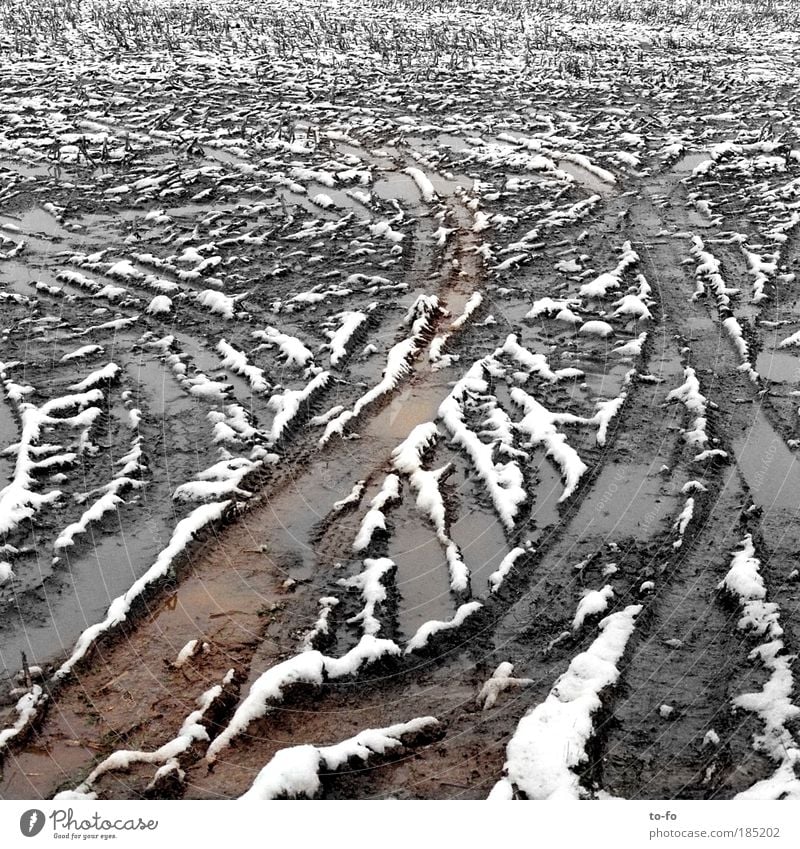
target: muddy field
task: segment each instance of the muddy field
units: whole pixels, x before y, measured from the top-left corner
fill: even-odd
[[[0,299],[2,303],[0,438],[0,798],[542,798],[800,798],[797,694],[792,666],[799,643],[800,371],[798,12],[792,3],[618,4],[611,10],[568,0],[521,3],[315,2],[99,2],[0,2]]]

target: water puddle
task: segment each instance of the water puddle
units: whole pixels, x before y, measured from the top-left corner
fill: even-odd
[[[537,479],[534,492],[529,493],[533,501],[530,517],[536,524],[537,534],[532,539],[541,539],[545,530],[557,524],[560,518],[558,510],[559,500],[563,492],[564,486],[559,472],[540,449],[536,449],[533,456],[537,469]]]
[[[51,165],[36,165],[20,160],[4,158],[0,158],[0,167],[20,174],[26,177],[32,178],[43,177],[53,177],[60,178],[60,170]]]
[[[765,379],[777,383],[794,383],[800,380],[800,358],[796,355],[785,351],[765,350],[758,355],[755,368],[758,373]]]
[[[707,151],[689,152],[676,162],[670,169],[671,173],[682,174],[691,174],[697,166],[706,161],[712,161]]]
[[[658,456],[651,464],[612,462],[606,465],[594,482],[591,490],[580,506],[569,527],[581,537],[591,536],[618,537],[630,535],[643,539],[653,535],[659,531],[660,525],[672,515],[677,505],[677,499],[673,492],[673,487],[658,474],[663,461]]]
[[[97,525],[91,527],[88,536],[77,538],[75,550],[66,550],[62,556],[63,565],[56,566],[51,577],[35,590],[35,600],[27,600],[25,594],[19,594],[17,607],[6,609],[0,652],[0,675],[19,668],[20,652],[25,651],[31,663],[47,661],[59,651],[70,650],[80,633],[87,627],[102,619],[111,601],[126,590],[152,563],[169,535],[169,529],[152,520],[143,522],[140,511],[127,513],[124,508],[118,515],[105,518],[110,532],[104,535]],[[35,572],[33,579],[37,585],[51,570],[49,559],[51,552],[47,546],[42,546],[36,562],[18,561],[14,568],[23,583],[28,570]],[[37,615],[44,609],[46,616]]]
[[[0,450],[4,449],[18,440],[19,436],[19,426],[8,403],[3,398],[0,402]],[[0,454],[0,490],[6,485],[12,476],[15,465],[15,458],[7,455]]]
[[[713,225],[713,221],[707,216],[694,209],[688,209],[686,214],[688,223],[692,225],[692,227],[699,229],[704,229],[709,228]]]
[[[411,637],[421,625],[430,620],[447,620],[453,616],[455,608],[449,589],[449,573],[443,549],[433,532],[425,523],[424,518],[415,512],[410,516],[402,517],[406,511],[401,508],[393,511],[392,517],[394,532],[389,542],[387,556],[397,564],[396,584],[400,599],[398,614],[398,624],[404,637]]]
[[[609,195],[614,193],[614,185],[599,178],[597,175],[578,164],[568,160],[557,160],[556,164],[558,168],[573,177],[578,184],[583,188],[593,193],[604,195]]]
[[[57,239],[71,238],[69,231],[65,230],[55,217],[41,208],[35,207],[23,214],[20,223],[20,227],[27,233],[32,233],[38,235],[42,235]]]
[[[484,510],[476,509],[465,515],[460,516],[450,527],[450,535],[459,547],[464,561],[470,571],[472,591],[478,597],[485,595],[488,587],[488,578],[497,568],[508,550],[508,545],[502,525],[495,514]]]
[[[779,435],[771,426],[760,407],[755,407],[753,418],[746,430],[746,434],[733,441],[733,449],[740,469],[755,502],[766,510],[783,509],[795,514],[800,507],[800,463],[795,455],[787,447]]]
[[[710,332],[719,332],[719,327],[716,320],[708,316],[687,316],[682,318],[682,322],[691,330],[700,335],[706,335]]]
[[[619,396],[623,386],[625,377],[630,369],[630,364],[608,363],[604,370],[598,370],[598,364],[593,362],[583,362],[575,361],[575,367],[582,369],[585,373],[583,381],[586,385],[590,394],[596,398],[611,398]]]
[[[436,138],[437,145],[449,148],[455,152],[459,152],[467,150],[471,150],[471,146],[461,137],[448,133],[440,133]]]
[[[446,384],[436,384],[424,383],[417,386],[409,383],[393,395],[392,399],[378,414],[373,416],[360,428],[356,425],[363,438],[392,439],[397,443],[406,438],[412,429],[418,425],[436,419],[439,406],[450,390]]]
[[[420,204],[421,196],[418,186],[410,176],[399,171],[392,171],[388,175],[376,180],[373,186],[373,191],[376,196],[384,200],[399,200],[411,205]]]
[[[151,414],[161,419],[183,412],[194,412],[199,402],[187,394],[177,381],[168,365],[157,359],[141,357],[138,362],[127,366],[133,381],[134,405],[139,408],[149,410]]]

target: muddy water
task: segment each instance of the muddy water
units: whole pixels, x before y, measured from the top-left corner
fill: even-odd
[[[765,350],[758,355],[755,367],[757,372],[766,380],[778,383],[797,383],[800,379],[800,359],[796,354],[792,354],[785,351]]]
[[[0,402],[0,451],[18,440],[19,434],[19,425],[6,399],[2,398]],[[8,483],[14,471],[15,459],[0,452],[0,490]]]
[[[546,530],[556,525],[560,519],[558,510],[559,500],[563,492],[563,483],[558,470],[545,456],[543,451],[537,449],[533,454],[530,465],[535,469],[536,482],[534,490],[529,494],[531,499],[531,510],[530,515],[536,526],[536,535],[528,534],[535,541],[541,540]]]
[[[470,571],[472,593],[477,597],[482,597],[487,593],[489,575],[496,570],[509,548],[502,525],[494,513],[484,510],[473,510],[461,516],[450,525],[450,535],[459,547],[464,561]]]
[[[398,615],[398,624],[403,637],[410,638],[421,625],[430,620],[446,620],[452,617],[455,611],[455,604],[449,588],[450,578],[443,548],[423,516],[415,510],[412,502],[408,507],[404,506],[392,512],[394,530],[389,541],[387,555],[397,564],[396,585],[400,600]]]
[[[661,462],[657,457],[651,464],[611,462],[606,465],[594,482],[590,493],[582,503],[571,524],[571,528],[581,537],[593,535],[611,538],[633,535],[643,539],[654,535],[663,528],[665,520],[673,514],[678,504],[674,486],[659,473]]]
[[[605,196],[613,194],[616,190],[614,184],[608,182],[599,178],[597,175],[576,163],[568,160],[558,160],[556,163],[559,169],[571,175],[580,186],[588,191]]]
[[[6,609],[0,637],[0,674],[3,678],[20,668],[21,651],[25,651],[29,662],[42,664],[70,651],[81,632],[101,618],[111,601],[126,590],[155,558],[168,540],[171,529],[170,523],[154,520],[143,521],[136,507],[109,514],[103,525],[114,532],[104,535],[97,525],[91,527],[88,535],[79,539],[75,549],[63,552],[59,566],[51,567],[52,552],[45,537],[38,540],[40,548],[34,560],[27,558],[14,565],[22,588],[30,580],[37,584],[43,575],[48,578],[38,590],[18,594],[15,606]]]
[[[768,511],[776,509],[796,514],[800,508],[800,463],[796,454],[790,451],[780,436],[771,426],[760,407],[755,407],[746,432],[733,440],[733,447],[737,462],[755,502]]]
[[[711,157],[705,151],[689,152],[679,159],[670,169],[672,173],[685,175],[686,174],[691,174],[697,166],[704,162],[711,161]]]
[[[379,197],[385,200],[397,199],[410,204],[418,203],[420,199],[420,191],[415,181],[408,175],[401,172],[391,171],[388,175],[377,179],[373,186],[374,193]]]

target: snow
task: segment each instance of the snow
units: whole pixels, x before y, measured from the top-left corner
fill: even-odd
[[[330,364],[335,367],[339,366],[348,355],[348,346],[354,336],[368,322],[368,313],[360,311],[344,311],[333,317],[341,323],[335,332],[328,332],[329,341],[325,347],[330,353]]]
[[[594,336],[598,336],[602,338],[606,338],[614,333],[614,327],[607,322],[600,320],[591,320],[583,323],[579,329],[580,335]]]
[[[496,793],[508,799],[514,790],[530,799],[576,799],[587,795],[574,769],[589,759],[585,748],[594,731],[592,715],[602,707],[600,692],[616,683],[620,673],[618,667],[635,626],[636,618],[642,609],[642,605],[631,605],[604,619],[599,626],[600,633],[587,650],[574,658],[566,672],[556,682],[546,700],[523,717],[507,747],[506,775]]]
[[[213,313],[218,314],[227,319],[233,319],[236,303],[235,299],[216,290],[206,289],[196,295],[196,300],[202,305],[206,307]]]
[[[483,607],[482,602],[474,601],[461,604],[452,619],[445,621],[434,620],[426,622],[419,627],[407,644],[404,653],[409,654],[427,647],[432,637],[441,633],[457,629],[471,616]]]
[[[269,325],[264,331],[252,331],[252,337],[260,340],[268,346],[277,345],[287,364],[301,368],[307,367],[314,359],[312,351],[303,344],[298,338],[282,332]]]
[[[542,445],[550,458],[560,467],[565,484],[565,489],[558,501],[564,501],[574,492],[581,478],[588,468],[573,448],[567,444],[565,435],[559,432],[554,424],[557,418],[526,392],[517,386],[511,389],[511,399],[524,409],[524,418],[517,424],[518,428],[529,436],[532,445]]]
[[[496,440],[494,444],[487,444],[465,424],[465,407],[467,402],[477,397],[489,401],[493,410],[497,406],[494,400],[485,394],[488,390],[487,374],[497,365],[495,359],[491,356],[476,361],[457,383],[439,407],[437,415],[451,435],[453,443],[463,449],[471,461],[478,475],[486,486],[500,520],[506,528],[513,528],[520,505],[527,499],[522,472],[516,462],[510,460],[504,463],[495,462],[494,456]]]
[[[333,503],[331,510],[334,512],[341,512],[352,505],[358,505],[363,495],[366,484],[366,480],[361,480],[356,482],[348,495],[341,499]]]
[[[104,620],[85,629],[78,639],[70,657],[58,668],[54,675],[56,680],[66,677],[91,648],[98,637],[114,628],[126,619],[133,603],[149,588],[168,574],[178,556],[186,550],[195,535],[210,524],[220,520],[224,515],[231,502],[223,501],[197,507],[176,525],[169,543],[160,553],[151,567],[122,595],[113,600],[109,607]]]
[[[581,300],[573,298],[563,299],[554,299],[550,297],[544,297],[535,301],[532,307],[525,315],[525,319],[532,319],[544,315],[552,315],[557,314],[565,310],[573,310],[581,307]]]
[[[397,471],[408,477],[411,488],[417,493],[416,503],[417,509],[428,517],[444,550],[450,573],[450,586],[456,592],[465,592],[469,585],[469,573],[458,547],[448,534],[446,508],[439,486],[439,481],[450,469],[449,465],[433,471],[422,468],[422,456],[436,441],[439,435],[438,427],[432,422],[426,422],[415,427],[403,443],[392,451],[392,462]]]
[[[4,380],[7,396],[18,403],[18,413],[21,420],[21,432],[19,442],[8,447],[5,451],[17,453],[13,477],[10,483],[0,491],[0,535],[7,535],[23,521],[32,518],[42,506],[53,503],[61,497],[61,492],[57,490],[42,494],[34,491],[36,470],[56,461],[55,457],[37,461],[39,450],[38,442],[43,429],[57,426],[88,430],[101,414],[99,407],[89,405],[103,401],[102,391],[95,388],[80,393],[53,398],[37,408],[33,403],[21,401],[29,392],[27,387],[21,387],[9,380]],[[65,417],[53,415],[76,407],[80,411],[73,416]],[[63,455],[66,460],[70,455]]]
[[[429,348],[429,359],[435,370],[446,367],[458,359],[458,355],[448,355],[443,353],[444,348],[455,332],[462,329],[474,313],[483,303],[483,295],[479,292],[473,292],[465,305],[461,314],[452,321],[445,332],[437,334],[431,341]]]
[[[152,298],[145,311],[147,314],[154,315],[168,314],[172,311],[173,305],[172,301],[167,295],[158,295]]]
[[[320,607],[318,617],[314,624],[313,628],[304,635],[302,643],[302,651],[311,651],[315,649],[317,638],[321,635],[325,636],[329,633],[330,629],[329,619],[335,607],[339,606],[339,599],[332,596],[327,596],[319,599]]]
[[[411,372],[410,361],[418,352],[424,338],[425,333],[429,328],[435,315],[439,310],[437,297],[420,295],[410,309],[406,317],[406,323],[411,325],[411,335],[395,344],[388,353],[385,367],[381,380],[358,399],[350,410],[345,410],[329,422],[319,442],[320,447],[324,447],[334,435],[342,435],[347,424],[357,418],[363,411],[394,390],[402,379]]]
[[[269,438],[269,444],[274,445],[284,436],[288,427],[303,409],[303,405],[310,401],[316,394],[327,386],[330,380],[330,372],[323,371],[318,374],[303,388],[299,390],[287,390],[281,394],[271,396],[270,405],[276,411],[271,427]]]
[[[687,366],[684,370],[685,381],[682,385],[670,391],[667,396],[666,403],[679,400],[694,417],[692,428],[684,432],[684,438],[688,444],[702,446],[708,443],[708,438],[706,430],[707,424],[707,400],[700,390],[700,384],[695,371],[691,366]]]
[[[715,256],[705,249],[705,245],[700,237],[693,236],[691,253],[698,261],[695,274],[698,282],[698,288],[692,299],[694,300],[704,293],[704,282],[708,284],[714,293],[717,300],[717,305],[721,308],[728,307],[730,303],[730,296],[739,293],[739,289],[727,287],[721,273],[721,263]]]
[[[623,274],[639,262],[639,255],[633,250],[630,242],[625,242],[622,247],[620,259],[617,265],[612,271],[603,273],[588,283],[582,284],[579,290],[580,297],[593,298],[604,298],[610,290],[618,289],[622,284]]]
[[[611,585],[606,585],[600,590],[592,590],[586,591],[578,605],[572,626],[574,631],[579,630],[583,625],[586,618],[604,612],[615,595]]]
[[[192,659],[198,655],[208,651],[210,647],[209,643],[203,641],[197,638],[191,640],[181,649],[173,663],[173,668],[180,668],[186,665]]]
[[[370,502],[370,509],[363,518],[358,532],[352,547],[354,552],[360,552],[366,549],[371,543],[374,533],[378,530],[386,531],[384,508],[400,500],[400,477],[394,473],[387,475],[380,491]]]
[[[158,764],[163,765],[159,772],[162,776],[167,769],[180,771],[179,757],[188,751],[192,746],[209,740],[209,735],[203,721],[207,721],[206,714],[223,693],[223,686],[218,684],[205,691],[197,700],[197,708],[184,721],[177,736],[154,751],[148,752],[137,750],[117,750],[98,764],[81,784],[73,790],[54,795],[55,800],[87,798],[95,798],[94,785],[105,774],[119,770],[128,771],[133,764]],[[226,677],[226,682],[231,675],[232,669]]]
[[[436,729],[439,723],[435,717],[429,716],[379,729],[368,729],[336,744],[322,747],[306,744],[279,750],[259,773],[251,786],[241,799],[256,800],[267,800],[279,798],[314,798],[321,788],[320,773],[330,773],[339,770],[351,760],[358,760],[365,764],[375,755],[382,755],[403,746],[403,738]]]
[[[742,541],[740,550],[734,552],[729,571],[718,587],[738,599],[742,614],[738,624],[739,629],[767,640],[750,651],[749,660],[759,660],[769,675],[761,691],[742,694],[733,699],[736,707],[756,714],[763,721],[764,731],[755,738],[753,747],[778,764],[775,773],[736,795],[736,799],[800,799],[800,782],[795,771],[800,763],[800,746],[792,731],[792,725],[800,714],[800,708],[795,705],[792,697],[795,687],[792,670],[794,656],[786,654],[778,604],[766,602],[767,590],[760,572],[761,562],[757,559],[752,536],[748,534]]]
[[[477,704],[485,711],[491,709],[497,701],[501,693],[508,689],[515,688],[521,688],[533,683],[533,679],[512,677],[514,667],[512,663],[506,661],[499,664],[492,675],[483,685],[476,699]]]
[[[267,714],[271,703],[282,702],[285,688],[296,683],[322,685],[326,676],[333,679],[355,675],[363,665],[372,663],[388,655],[399,655],[400,649],[392,640],[384,640],[365,634],[356,646],[340,658],[326,657],[317,650],[305,651],[268,669],[253,682],[246,698],[241,702],[227,726],[212,742],[207,751],[206,757],[210,764],[216,760],[220,752],[247,729],[250,724]]]
[[[613,314],[614,317],[623,316],[630,316],[637,320],[648,320],[653,318],[652,314],[645,303],[638,295],[631,294],[627,294],[613,304],[617,308]]]
[[[109,383],[115,380],[118,376],[121,370],[119,366],[114,363],[108,363],[107,365],[95,371],[79,382],[69,386],[70,389],[76,392],[84,392],[102,383]]]
[[[104,352],[103,346],[95,344],[92,344],[83,346],[69,353],[62,356],[59,361],[62,363],[91,356],[95,354],[100,354]]]
[[[388,557],[374,559],[368,558],[364,560],[364,571],[352,577],[338,580],[339,585],[346,588],[354,588],[360,590],[365,603],[363,609],[359,613],[347,620],[348,624],[362,623],[363,634],[376,635],[381,629],[381,624],[375,615],[376,608],[385,603],[387,596],[385,581],[391,578],[396,569],[396,564]]]
[[[245,377],[249,382],[254,392],[264,393],[269,390],[270,385],[262,369],[250,363],[245,353],[237,349],[223,338],[217,344],[216,349],[222,357],[221,366]]]
[[[749,346],[745,339],[740,325],[735,316],[730,316],[722,321],[723,324],[740,356],[742,363],[739,368],[742,371],[746,372],[753,382],[758,382],[759,376],[752,366],[750,354]]]
[[[241,481],[262,464],[241,457],[221,461],[198,473],[196,479],[179,485],[173,492],[173,499],[177,501],[201,501],[218,499],[229,496],[237,496],[247,499],[253,494],[240,488]]]
[[[554,382],[564,379],[583,376],[583,372],[574,368],[567,368],[556,371],[551,370],[546,357],[542,354],[535,354],[519,344],[517,334],[509,334],[501,348],[502,352],[510,356],[517,362],[530,374],[534,374],[549,382]]]
[[[490,591],[495,594],[500,588],[505,578],[511,570],[519,558],[526,553],[526,549],[521,547],[515,547],[503,558],[496,571],[489,576]]]
[[[46,701],[48,697],[39,684],[34,684],[29,692],[25,693],[17,702],[14,708],[17,718],[10,727],[0,730],[0,752],[7,748],[9,743],[23,732],[30,725],[37,715],[42,704]]]
[[[689,497],[686,501],[684,508],[673,525],[673,529],[677,531],[679,538],[673,542],[673,548],[680,548],[683,543],[683,537],[688,526],[694,515],[695,501],[693,497]]]
[[[429,203],[439,199],[433,185],[429,178],[420,169],[413,167],[404,168],[404,173],[410,176],[414,181],[419,189],[423,199]]]

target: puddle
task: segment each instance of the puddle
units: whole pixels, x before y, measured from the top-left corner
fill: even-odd
[[[688,223],[692,225],[692,227],[700,229],[706,229],[713,226],[713,220],[707,216],[694,209],[688,209],[686,214]]]
[[[459,152],[472,149],[472,146],[467,143],[463,138],[447,133],[440,133],[436,138],[437,144],[441,146],[446,147],[456,152]]]
[[[604,371],[596,371],[598,364],[593,362],[582,362],[575,360],[574,366],[583,370],[585,374],[583,381],[587,386],[589,393],[594,397],[611,398],[618,397],[622,389],[625,377],[631,368],[630,364],[613,364],[609,363]]]
[[[488,578],[498,567],[508,550],[508,545],[502,525],[495,514],[479,510],[475,510],[468,515],[462,516],[450,526],[450,536],[460,548],[463,559],[469,570],[473,596],[480,597],[488,593]]]
[[[63,228],[54,216],[42,209],[36,207],[23,214],[19,225],[24,232],[47,236],[58,239],[71,238],[71,234]]]
[[[89,534],[76,540],[76,549],[63,552],[61,563],[46,582],[40,583],[42,578],[50,573],[50,548],[43,544],[37,561],[21,560],[14,564],[20,583],[24,585],[29,574],[35,583],[34,600],[28,600],[25,594],[17,595],[17,605],[5,608],[0,653],[0,676],[20,667],[20,651],[25,651],[31,663],[49,660],[60,651],[71,650],[75,640],[86,627],[102,619],[111,601],[127,589],[154,560],[169,535],[169,528],[152,519],[143,522],[140,509],[133,508],[128,515],[124,509],[117,517],[105,517],[109,532],[104,535],[98,525],[90,527]],[[37,611],[46,610],[46,616],[31,615],[31,604]]]
[[[672,515],[677,505],[677,497],[672,494],[672,488],[658,473],[663,461],[657,456],[651,464],[629,464],[614,462],[607,464],[595,481],[590,492],[580,506],[570,526],[583,538],[590,535],[619,537],[629,535],[644,539],[657,533],[662,522]]]
[[[794,383],[800,380],[800,357],[785,351],[763,351],[758,355],[755,367],[757,372],[766,380],[779,383]]]
[[[141,409],[149,410],[151,414],[163,420],[179,412],[194,412],[198,404],[198,400],[188,395],[175,378],[169,366],[157,359],[141,357],[138,362],[128,366],[134,385],[134,405]]]
[[[204,154],[212,163],[217,162],[233,165],[248,165],[248,160],[223,148],[215,148],[203,144]]]
[[[678,174],[691,174],[697,166],[706,161],[712,161],[707,151],[689,152],[680,159],[671,167],[670,172]]]
[[[578,184],[583,188],[593,193],[604,195],[613,194],[615,189],[614,185],[603,180],[590,171],[578,164],[568,160],[557,160],[556,164],[558,168],[573,177]]]
[[[534,492],[530,493],[533,503],[530,516],[536,523],[537,533],[532,539],[540,539],[546,529],[557,524],[560,518],[558,510],[558,503],[564,489],[564,485],[559,472],[540,449],[535,449],[534,460],[537,465],[537,480]]]
[[[800,507],[800,463],[769,423],[758,406],[744,437],[734,440],[733,449],[740,469],[755,502],[766,510],[777,508],[796,513]]]
[[[421,625],[430,620],[446,620],[452,618],[455,608],[449,589],[449,573],[443,548],[421,515],[415,512],[403,520],[404,508],[399,508],[392,512],[394,531],[389,542],[387,556],[397,564],[396,585],[400,596],[398,622],[402,635],[406,638],[411,637]]]
[[[421,196],[418,186],[410,176],[399,171],[395,171],[375,181],[373,191],[376,196],[384,200],[399,200],[411,205],[415,205],[421,203]]]
[[[54,176],[59,180],[61,169],[50,165],[36,165],[19,160],[4,158],[0,158],[0,167],[20,174],[30,178]]]
[[[18,440],[19,436],[19,426],[8,403],[3,399],[0,403],[0,450],[4,449]],[[15,465],[15,457],[0,454],[0,490],[8,483],[13,473]]]
[[[39,280],[41,275],[23,263],[11,260],[7,260],[0,265],[0,285],[5,285],[7,289],[29,297],[39,298],[39,293],[33,284]],[[55,285],[59,288],[64,284],[56,283]]]
[[[693,331],[698,331],[699,333],[706,334],[711,331],[718,332],[719,329],[716,320],[707,316],[687,316],[682,318],[682,322]]]
[[[366,420],[362,428],[356,427],[364,438],[393,439],[398,443],[407,437],[413,428],[420,424],[436,419],[439,406],[450,390],[446,385],[426,383],[419,387],[409,384],[393,394],[392,399],[380,412]]]

